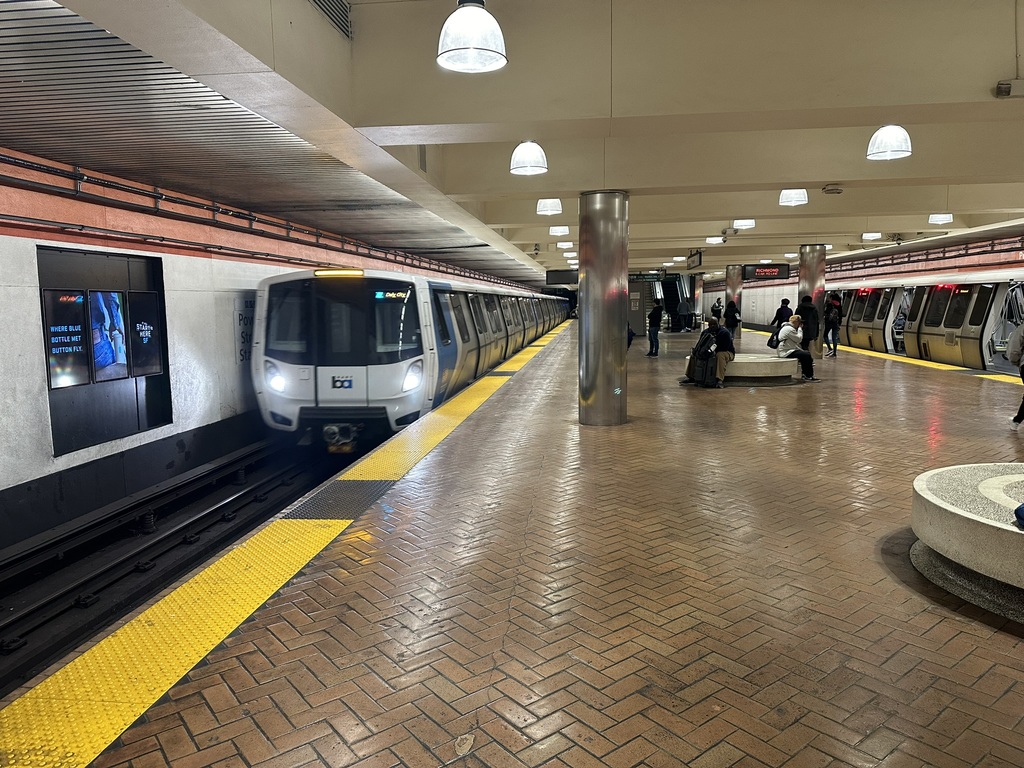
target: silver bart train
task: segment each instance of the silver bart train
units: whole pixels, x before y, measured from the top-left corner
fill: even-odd
[[[288,273],[262,280],[257,289],[251,375],[263,421],[274,429],[321,436],[331,452],[352,452],[361,438],[379,440],[400,430],[563,321],[569,312],[567,299],[494,286],[484,286],[384,271],[353,269],[326,269]]]

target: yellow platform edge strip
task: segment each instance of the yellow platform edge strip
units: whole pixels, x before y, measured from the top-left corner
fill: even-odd
[[[169,689],[275,593],[307,563],[351,524],[352,520],[276,520],[228,552],[138,616],[0,711],[0,767],[85,768]]]

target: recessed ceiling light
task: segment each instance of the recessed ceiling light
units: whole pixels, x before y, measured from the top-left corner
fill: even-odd
[[[674,266],[674,262],[666,262],[662,264],[666,267],[670,267]]]
[[[831,244],[825,244],[824,247],[826,251],[832,250],[833,249],[833,245]]]
[[[569,226],[550,226],[549,229],[549,235],[555,237],[565,236],[569,235]]]
[[[657,270],[649,270],[648,272],[651,274],[658,274],[659,271]]]
[[[706,237],[706,244],[721,244],[725,242],[725,237],[721,236]]]
[[[794,252],[788,252],[790,253],[785,253],[784,256],[786,258],[797,258],[798,254]]]
[[[765,264],[773,262],[772,261],[772,259],[761,259],[760,262],[761,263]]]
[[[685,260],[686,257],[680,256],[675,256],[677,257],[673,257],[673,261],[677,262]]]
[[[577,252],[573,251],[566,251],[564,254],[565,258],[569,259],[573,259],[577,258]]]
[[[928,224],[935,224],[939,225],[952,223],[953,219],[953,214],[949,213],[936,213],[929,215]]]
[[[880,240],[882,237],[882,233],[878,232],[866,232],[862,234],[862,240],[869,241]]]
[[[733,228],[741,230],[754,228],[756,225],[756,219],[739,219],[733,221]]]
[[[556,243],[557,248],[562,249],[570,249],[574,246],[572,241],[560,241]]]

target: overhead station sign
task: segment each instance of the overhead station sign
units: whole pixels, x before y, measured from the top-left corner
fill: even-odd
[[[764,280],[787,279],[790,277],[790,264],[759,264],[755,265],[743,265],[743,280]]]

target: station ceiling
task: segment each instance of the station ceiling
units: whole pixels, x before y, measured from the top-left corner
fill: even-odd
[[[457,0],[64,0],[2,0],[0,4],[0,146],[293,220],[365,242],[540,287],[546,270],[567,268],[559,241],[578,243],[578,195],[589,190],[617,189],[630,193],[630,271],[686,271],[680,259],[702,248],[704,274],[738,263],[782,262],[803,243],[828,243],[835,259],[878,245],[862,242],[863,232],[882,232],[882,248],[929,238],[1024,232],[1024,98],[996,98],[996,82],[1020,77],[1024,0],[858,0],[714,0],[487,0],[504,33],[510,63],[498,72],[476,75],[449,73],[435,64],[438,33]],[[883,163],[865,159],[866,143],[879,125],[904,125],[913,140],[913,156]],[[550,171],[530,178],[509,175],[510,153],[525,138],[542,144]],[[781,188],[807,188],[807,206],[778,206]],[[743,217],[757,220],[755,228],[729,234],[720,246],[705,243]],[[538,198],[560,198],[562,215],[537,216]],[[929,225],[929,213],[953,213],[951,224]],[[567,225],[570,236],[550,236],[553,225]]]

